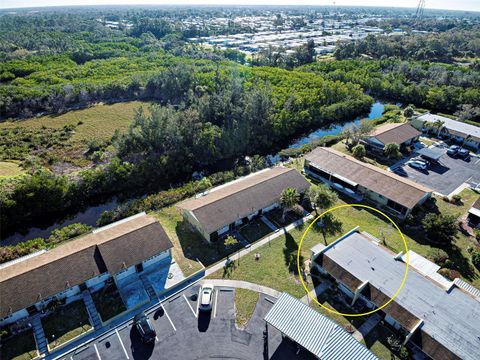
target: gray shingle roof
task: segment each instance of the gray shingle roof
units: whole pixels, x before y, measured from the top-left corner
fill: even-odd
[[[273,306],[265,316],[265,321],[310,352],[314,355],[323,360],[377,360],[378,358],[348,333],[339,325],[332,320],[296,298],[285,292],[283,292]]]
[[[299,192],[304,192],[310,185],[306,179],[296,170],[291,168],[277,167],[261,171],[225,185],[211,191],[207,194],[200,197],[187,200],[179,204],[179,207],[192,212],[207,233],[211,233],[244,217],[279,201],[282,192],[285,188],[290,187],[296,188]]]
[[[393,173],[379,168],[373,165],[362,162],[352,157],[332,149],[320,147],[305,155],[305,159],[321,170],[337,175],[341,176],[404,206],[410,209],[414,207],[424,196],[432,190],[401,177]]]

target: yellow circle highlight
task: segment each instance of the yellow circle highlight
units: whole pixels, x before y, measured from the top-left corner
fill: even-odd
[[[395,222],[387,215],[378,209],[362,204],[345,204],[337,206],[331,208],[321,214],[314,219],[304,232],[301,238],[298,249],[297,256],[297,265],[298,273],[301,274],[300,263],[300,255],[303,242],[307,234],[315,223],[324,215],[335,210],[347,207],[359,207],[372,210],[380,214],[390,221],[396,229],[400,235],[404,245],[405,246],[406,262],[405,272],[401,283],[399,287],[391,298],[383,305],[373,310],[364,313],[354,314],[343,313],[329,308],[323,305],[312,295],[310,293],[303,279],[303,276],[300,276],[300,280],[308,296],[321,307],[332,313],[343,316],[358,317],[372,314],[382,309],[392,302],[404,286],[408,274],[409,262],[409,256],[407,243],[403,234]]]

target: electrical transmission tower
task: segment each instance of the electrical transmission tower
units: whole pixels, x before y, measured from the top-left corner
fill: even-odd
[[[422,18],[424,14],[425,5],[425,1],[427,0],[419,0],[419,1],[415,15],[415,18]]]

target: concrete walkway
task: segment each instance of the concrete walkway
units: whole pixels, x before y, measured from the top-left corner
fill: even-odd
[[[375,313],[369,317],[367,321],[360,326],[353,334],[353,337],[358,341],[362,341],[378,324],[382,319],[382,317],[377,313]]]
[[[223,279],[210,279],[208,280],[203,280],[199,283],[205,284],[203,283],[209,283],[215,286],[219,286],[236,288],[240,288],[257,292],[276,298],[280,296],[281,292],[268,287],[248,282],[244,281],[233,280]]]
[[[253,251],[275,239],[283,235],[287,232],[303,224],[314,217],[310,214],[298,220],[278,231],[272,234],[253,244],[249,247],[229,255],[230,259],[238,259],[244,256],[249,254]],[[219,270],[223,269],[226,264],[227,260],[225,259],[218,263],[208,268],[205,272],[205,276],[208,276]]]

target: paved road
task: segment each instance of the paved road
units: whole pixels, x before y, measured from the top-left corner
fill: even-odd
[[[207,313],[199,312],[197,308],[197,299],[194,295],[198,294],[199,285],[193,285],[174,297],[164,302],[159,308],[148,315],[157,331],[157,338],[154,343],[147,345],[141,342],[136,330],[130,323],[120,328],[74,352],[68,354],[61,359],[69,360],[142,359],[208,359],[212,358],[221,359],[310,359],[310,355],[303,351],[298,354],[296,345],[287,340],[282,339],[281,333],[272,328],[268,327],[268,341],[263,340],[266,327],[263,317],[273,304],[274,299],[261,294],[254,313],[246,329],[238,329],[235,324],[234,289],[226,287],[216,287],[212,311]]]

